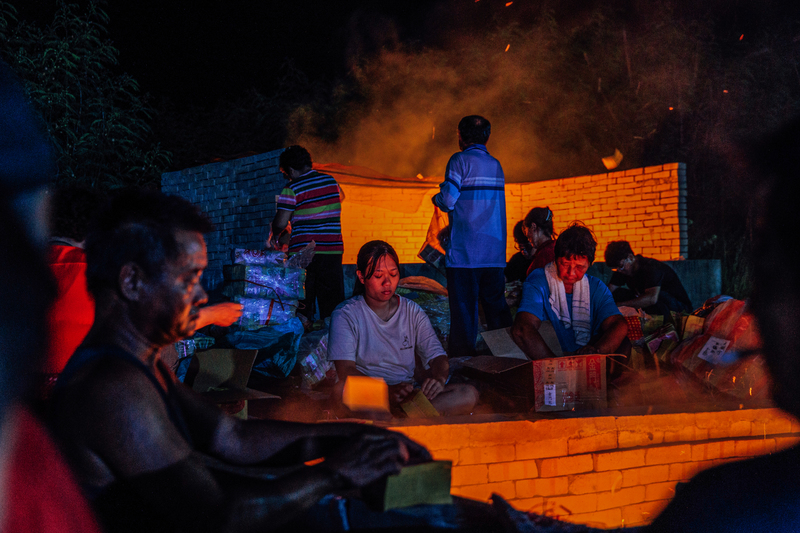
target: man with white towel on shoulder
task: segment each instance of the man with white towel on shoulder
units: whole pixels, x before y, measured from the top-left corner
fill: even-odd
[[[539,332],[543,320],[551,322],[564,355],[599,354],[617,353],[627,334],[627,323],[620,313],[607,286],[599,279],[585,274],[595,258],[596,242],[589,228],[579,223],[574,223],[560,234],[555,246],[555,261],[529,275],[523,286],[523,296],[511,331],[514,341],[531,360],[556,357]]]

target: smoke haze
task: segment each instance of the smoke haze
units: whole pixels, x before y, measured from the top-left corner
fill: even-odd
[[[290,120],[290,142],[307,145],[316,161],[360,165],[394,176],[442,176],[449,157],[457,150],[456,127],[461,116],[480,113],[492,122],[492,135],[487,146],[503,165],[507,181],[514,182],[605,172],[601,159],[618,149],[626,156],[620,168],[640,166],[659,130],[680,119],[676,115],[686,111],[705,58],[699,49],[697,28],[685,28],[662,14],[656,23],[631,25],[613,17],[609,11],[598,10],[566,29],[546,14],[525,27],[514,23],[486,32],[451,33],[445,46],[418,48],[393,44],[353,66],[349,83],[340,87],[340,91],[351,99],[337,112],[334,136],[330,126],[322,126],[320,112],[306,105],[296,110]]]

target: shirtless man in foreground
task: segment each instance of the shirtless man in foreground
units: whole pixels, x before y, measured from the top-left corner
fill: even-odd
[[[199,280],[207,263],[203,233],[212,230],[209,222],[189,202],[157,193],[133,191],[119,195],[101,216],[86,241],[88,287],[96,301],[95,323],[62,374],[55,398],[54,425],[80,481],[107,531],[147,530],[236,531],[269,531],[283,526],[333,491],[363,486],[383,476],[398,472],[404,463],[431,459],[425,449],[399,434],[360,424],[306,424],[261,420],[243,421],[227,416],[178,381],[157,355],[161,347],[193,334],[199,318],[198,309],[207,299]],[[246,467],[291,454],[295,468],[274,479]],[[303,466],[303,461],[324,456],[326,460],[314,466]]]

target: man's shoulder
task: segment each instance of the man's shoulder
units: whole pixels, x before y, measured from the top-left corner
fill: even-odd
[[[548,285],[544,268],[540,268],[538,269],[534,269],[527,277],[524,284],[530,284],[537,287],[548,286]]]
[[[601,279],[591,275],[587,274],[584,276],[589,280],[590,290],[593,292],[599,291],[603,293],[608,293],[609,297],[611,294],[609,287]]]
[[[654,268],[669,267],[665,263],[661,261],[654,258],[651,258],[640,255],[637,255],[637,260],[640,264],[642,266],[646,268]]]
[[[331,175],[313,170],[293,182],[306,186],[318,185],[323,184],[327,185],[332,184],[338,184],[335,178]]]
[[[486,160],[492,160],[499,163],[499,162],[495,157],[491,155],[485,145],[473,144],[461,151],[454,153],[451,159],[456,158],[470,159],[475,158]]]
[[[68,383],[64,383],[64,395],[80,403],[86,403],[86,407],[95,405],[100,407],[111,402],[119,402],[126,405],[135,405],[158,397],[158,393],[155,389],[153,383],[142,368],[118,357],[98,355],[72,374],[74,378]]]
[[[47,257],[48,263],[52,265],[57,264],[75,264],[86,265],[86,257],[84,249],[74,246],[51,244],[48,250]]]

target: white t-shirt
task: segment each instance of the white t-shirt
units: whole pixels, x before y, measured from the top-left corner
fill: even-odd
[[[413,381],[416,352],[427,369],[431,360],[446,354],[433,329],[428,317],[418,304],[399,296],[399,308],[387,322],[380,319],[365,302],[363,296],[356,296],[340,304],[332,314],[329,336],[328,359],[332,361],[340,360],[355,361],[357,370],[367,376],[384,379],[388,385]]]

